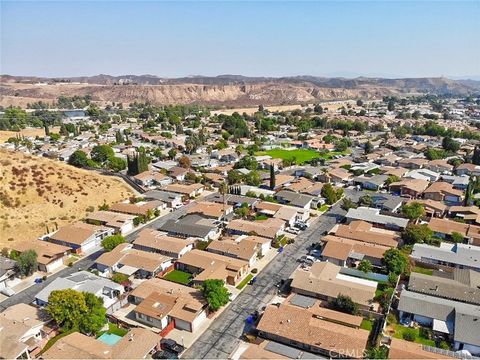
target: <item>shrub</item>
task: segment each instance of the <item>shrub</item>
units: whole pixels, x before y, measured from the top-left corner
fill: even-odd
[[[402,334],[402,338],[405,340],[413,342],[416,338],[416,333],[414,329],[413,329],[408,328],[404,330]]]
[[[258,270],[257,268],[253,268],[251,271],[251,273],[255,274],[259,271]]]

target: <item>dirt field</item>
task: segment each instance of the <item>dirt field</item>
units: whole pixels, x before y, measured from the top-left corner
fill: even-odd
[[[45,132],[43,128],[26,128],[28,129],[23,129],[19,132],[11,131],[0,131],[0,143],[2,143],[6,142],[9,138],[17,136],[18,134],[30,137],[40,136],[41,137],[45,136]],[[60,127],[54,127],[49,130],[53,133],[57,133],[60,131]]]
[[[78,169],[63,163],[56,161],[0,149],[0,247],[8,246],[9,242],[21,240],[33,240],[46,233],[47,226],[50,231],[56,228],[84,217],[89,207],[96,208],[105,202],[109,204],[125,199],[133,194],[132,190],[121,180],[113,177],[106,177],[90,171]]]

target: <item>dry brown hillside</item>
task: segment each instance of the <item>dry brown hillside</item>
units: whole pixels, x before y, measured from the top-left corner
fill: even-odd
[[[91,95],[93,100],[101,104],[113,102],[127,104],[135,101],[140,102],[148,101],[155,104],[186,104],[195,103],[232,106],[245,106],[313,103],[324,100],[361,99],[375,99],[387,95],[426,93],[446,93],[465,94],[475,90],[472,87],[457,81],[443,78],[405,79],[379,79],[359,78],[355,79],[304,77],[282,78],[251,78],[231,76],[227,77],[206,77],[171,79],[163,79],[152,76],[136,76],[114,77],[103,75],[81,78],[59,79],[46,79],[27,77],[15,77],[3,75],[0,81],[0,106],[16,105],[21,106],[37,101],[53,102],[60,96]],[[117,85],[128,80],[130,85]]]
[[[126,198],[132,195],[132,190],[119,179],[105,176],[92,172],[75,168],[66,164],[48,159],[0,149],[0,246],[8,246],[8,242],[20,240],[33,240],[45,233],[47,227],[51,230],[84,217],[89,207],[95,208],[104,203],[110,204]]]

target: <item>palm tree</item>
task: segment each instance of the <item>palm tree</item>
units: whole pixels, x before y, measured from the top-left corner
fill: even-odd
[[[226,217],[225,216],[226,208],[226,195],[228,191],[228,187],[224,180],[219,186],[219,192],[223,197],[223,214],[222,218]]]

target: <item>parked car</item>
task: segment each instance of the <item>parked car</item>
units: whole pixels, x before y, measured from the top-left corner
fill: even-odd
[[[249,285],[253,285],[256,281],[256,277],[254,277],[249,281]]]
[[[39,284],[42,283],[43,279],[42,281],[42,278],[37,278],[34,280],[35,284]]]
[[[308,226],[304,223],[301,223],[297,222],[296,224],[295,222],[295,227],[301,230],[306,230]]]
[[[165,338],[161,340],[160,344],[162,349],[165,350],[176,353],[177,354],[181,354],[185,349],[182,345],[178,344],[175,340],[169,339],[165,339]]]
[[[314,257],[319,258],[321,255],[321,250],[319,249],[314,249],[310,251],[310,255]]]
[[[166,350],[162,350],[154,353],[152,356],[153,359],[179,359],[178,355],[177,353]]]
[[[299,260],[299,261],[303,263],[308,263],[306,262],[310,263],[310,262],[312,263],[316,261],[316,260],[313,256],[307,255],[302,256]]]
[[[288,228],[287,227],[286,232],[297,235],[301,232],[297,229],[293,228]]]

